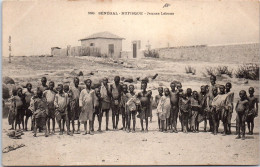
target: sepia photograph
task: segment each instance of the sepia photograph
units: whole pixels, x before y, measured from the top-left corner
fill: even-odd
[[[133,1],[125,0],[114,1],[110,0],[29,0],[23,1],[3,0],[2,5],[2,155],[2,166],[15,166],[122,165],[260,165],[259,142],[259,66],[260,62],[259,31],[259,0],[137,0]]]

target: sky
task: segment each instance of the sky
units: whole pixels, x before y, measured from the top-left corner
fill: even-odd
[[[130,50],[132,40],[141,40],[141,47],[145,50],[148,40],[152,48],[181,46],[200,45],[222,45],[242,43],[259,43],[259,2],[256,0],[245,0],[241,1],[235,0],[202,0],[172,1],[162,0],[158,1],[144,0],[126,1],[128,0],[111,1],[79,1],[77,0],[63,1],[58,0],[54,1],[43,0],[41,1],[11,1],[3,2],[2,9],[3,14],[2,25],[3,56],[9,56],[9,45],[11,45],[11,52],[14,56],[50,54],[52,47],[56,46],[64,48],[68,45],[75,46],[80,46],[80,39],[99,32],[108,31],[126,39],[123,42],[123,50],[126,51]],[[106,12],[156,12],[167,12],[174,13],[174,15],[129,15],[125,16],[119,15],[97,15],[101,11]],[[95,15],[89,15],[88,12],[95,12]],[[167,2],[170,6],[162,8]],[[11,37],[11,43],[7,40]]]

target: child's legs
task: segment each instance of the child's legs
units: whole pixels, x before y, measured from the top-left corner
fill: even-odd
[[[120,109],[121,109],[122,118],[122,122],[123,128],[125,128],[126,122],[125,117],[126,119],[126,116],[125,107],[121,107]]]
[[[133,125],[133,130],[135,130],[136,120],[136,111],[132,111],[132,115]]]

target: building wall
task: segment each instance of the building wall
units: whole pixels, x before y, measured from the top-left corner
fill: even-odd
[[[118,39],[101,39],[97,38],[99,39],[92,39],[81,41],[81,46],[86,47],[95,47],[100,48],[100,52],[105,55],[105,53],[108,57],[112,57],[119,58],[121,57],[122,45],[122,40]],[[114,44],[114,55],[109,55],[109,49],[108,45],[110,44]],[[94,46],[90,46],[91,43],[94,43]]]
[[[160,59],[161,58],[165,58],[179,60],[192,60],[213,61],[228,61],[232,60],[233,61],[238,60],[242,62],[249,62],[254,61],[258,62],[259,60],[259,44],[239,44],[241,45],[237,45],[215,46],[193,47],[186,47],[166,48],[156,49],[156,51],[158,51]]]

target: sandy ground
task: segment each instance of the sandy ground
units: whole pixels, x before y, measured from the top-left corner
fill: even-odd
[[[21,144],[25,144],[25,147],[3,154],[3,165],[123,165],[127,164],[134,165],[205,165],[209,164],[214,165],[252,165],[259,164],[259,116],[255,121],[255,134],[252,136],[246,136],[246,140],[235,140],[235,135],[222,136],[221,133],[215,136],[209,133],[201,132],[197,134],[169,133],[164,133],[158,132],[157,119],[155,116],[153,122],[149,124],[149,133],[141,133],[139,119],[137,119],[137,133],[128,133],[121,131],[110,131],[101,133],[95,132],[94,136],[87,135],[61,136],[57,134],[46,138],[42,132],[39,137],[34,138],[31,132],[26,132],[20,140],[9,139],[5,132],[11,127],[7,124],[7,119],[3,119],[2,128],[2,148],[15,143]],[[182,82],[184,90],[189,87],[195,90],[199,91],[200,85],[210,84],[208,76],[204,74],[206,67],[216,67],[220,65],[227,65],[235,71],[239,64],[230,62],[214,63],[210,62],[176,61],[148,59],[136,60],[126,60],[128,67],[118,63],[114,63],[107,59],[87,57],[81,58],[35,57],[20,57],[13,59],[10,65],[7,59],[3,59],[3,76],[7,76],[11,77],[15,80],[17,85],[24,84],[28,82],[32,83],[34,89],[38,85],[41,77],[45,76],[56,83],[70,83],[75,75],[71,75],[73,71],[83,71],[84,76],[79,78],[82,83],[85,78],[95,79],[107,76],[111,83],[113,76],[118,75],[126,77],[132,77],[137,90],[140,89],[140,82],[134,79],[137,77],[152,76],[157,73],[160,75],[154,80],[149,82],[148,89],[153,90],[153,97],[157,94],[156,88],[159,86],[169,87],[171,80],[178,80]],[[256,90],[255,94],[259,96],[259,82],[222,76],[217,78],[217,83],[222,84],[231,81],[233,85],[232,89],[235,93],[235,99],[237,99],[239,90],[243,89],[247,90],[252,85]],[[196,75],[186,74],[184,68],[189,65],[196,68]],[[232,131],[235,132],[235,111],[232,119],[233,123]],[[93,76],[88,75],[90,71],[94,72]],[[201,122],[200,129],[202,131],[203,124]],[[110,128],[112,123],[110,117]],[[180,122],[178,126],[180,131]]]
[[[149,125],[150,132],[146,133],[140,132],[140,126],[139,119],[137,119],[137,128],[136,133],[127,133],[124,131],[104,131],[101,133],[97,132],[92,136],[90,135],[74,134],[74,136],[60,135],[57,133],[46,138],[43,133],[39,133],[39,136],[35,138],[31,131],[25,132],[21,139],[10,139],[5,132],[9,127],[6,119],[3,120],[3,131],[2,138],[3,148],[11,144],[25,144],[25,147],[7,153],[3,153],[3,164],[6,165],[124,165],[128,164],[135,165],[224,165],[254,165],[259,164],[259,116],[256,120],[255,135],[246,135],[246,140],[239,140],[235,139],[234,131],[235,131],[234,122],[232,127],[233,135],[222,136],[222,134],[214,135],[208,132],[203,132],[203,123],[200,124],[200,133],[191,133],[185,134],[181,132],[177,133],[166,133],[158,132],[157,119],[155,116],[154,119]],[[180,123],[178,123],[178,130],[180,130]],[[111,116],[110,118],[110,128],[111,126]],[[97,129],[97,124],[94,128]],[[102,129],[106,128],[103,125]],[[221,131],[223,129],[221,124]]]

